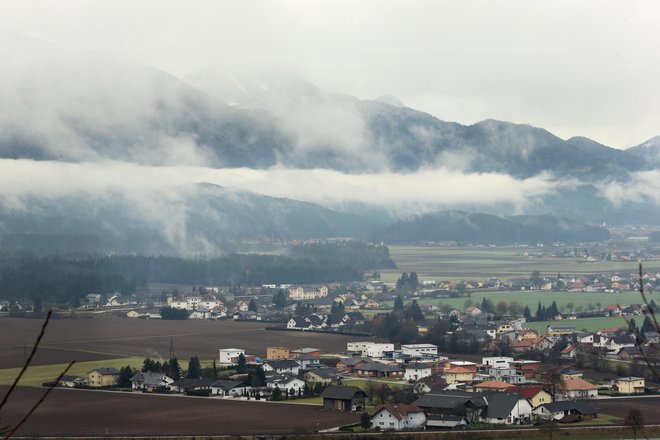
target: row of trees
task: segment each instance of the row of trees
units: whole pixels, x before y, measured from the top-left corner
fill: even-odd
[[[361,280],[365,272],[380,268],[394,268],[387,246],[376,246],[354,241],[350,242],[311,244],[290,247],[283,255],[243,254],[229,254],[221,258],[205,259],[189,259],[170,257],[155,257],[124,255],[96,256],[39,256],[27,253],[0,254],[0,297],[11,300],[40,298],[46,303],[68,303],[77,307],[80,298],[92,292],[107,294],[118,292],[125,295],[133,293],[150,282],[159,282],[180,284],[229,285],[258,285],[266,283],[320,283]]]

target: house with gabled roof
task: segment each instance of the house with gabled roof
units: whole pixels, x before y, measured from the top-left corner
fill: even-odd
[[[506,391],[510,393],[517,394],[521,395],[529,401],[533,408],[535,408],[542,404],[549,403],[553,401],[551,394],[546,391],[540,386],[512,386],[514,387],[509,387]]]
[[[119,370],[113,367],[104,367],[88,372],[87,375],[87,385],[91,387],[104,387],[117,385],[120,373]]]
[[[459,366],[452,366],[451,368],[444,371],[447,384],[464,383],[473,381],[476,374],[475,370],[471,368]]]
[[[266,383],[268,389],[273,390],[278,387],[282,392],[284,394],[292,396],[302,396],[303,390],[305,386],[305,382],[302,380],[294,376],[286,374],[275,374],[277,375],[267,376]]]
[[[360,376],[377,377],[403,377],[404,373],[404,370],[397,366],[382,363],[373,361],[362,365],[357,366],[353,368],[353,372]]]
[[[378,429],[382,431],[391,430],[395,431],[419,429],[423,429],[426,423],[426,416],[423,410],[417,406],[412,404],[385,404],[377,407],[371,419],[371,425],[372,429]]]
[[[285,328],[289,329],[293,329],[302,330],[311,329],[312,327],[311,323],[307,321],[303,318],[301,317],[293,317],[288,320]]]
[[[210,386],[212,395],[229,396],[244,396],[249,395],[252,388],[247,382],[240,380],[215,380]]]
[[[305,382],[313,384],[319,383],[328,384],[333,382],[337,380],[338,374],[336,368],[320,368],[308,371],[304,374],[304,378]]]
[[[361,411],[364,407],[367,394],[358,387],[338,385],[331,385],[324,390],[322,394],[324,409],[328,410],[347,411]]]
[[[483,422],[491,424],[515,424],[530,423],[532,414],[532,407],[529,401],[520,395],[497,391],[492,392],[475,393],[477,396],[481,394],[486,402],[486,407],[482,410],[480,419]]]
[[[297,361],[289,359],[284,360],[268,360],[263,363],[262,367],[264,371],[267,374],[271,372],[275,374],[281,374],[298,375],[300,371],[300,365]]]
[[[598,392],[599,386],[593,384],[581,378],[575,378],[573,379],[568,379],[562,380],[562,386],[556,395],[556,400],[569,400],[593,398],[598,396]]]
[[[342,358],[336,365],[338,371],[345,373],[352,373],[355,367],[358,367],[373,361],[373,359],[368,357],[348,357],[346,358]]]
[[[475,391],[505,391],[512,387],[510,383],[498,380],[489,380],[487,381],[481,382],[475,385],[474,386]]]
[[[146,392],[163,391],[169,390],[169,385],[175,380],[163,373],[138,372],[131,378],[132,390],[138,390]]]
[[[571,419],[575,421],[586,419],[592,419],[597,417],[597,411],[593,405],[586,401],[558,401],[540,405],[540,406],[534,409],[534,414],[546,420],[555,420],[559,421]]]

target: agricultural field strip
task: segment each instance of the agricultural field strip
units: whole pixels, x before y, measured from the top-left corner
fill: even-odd
[[[185,333],[169,334],[155,335],[141,336],[117,338],[101,339],[80,340],[60,341],[56,341],[57,344],[69,344],[88,343],[111,342],[133,341],[138,340],[142,340],[157,339],[178,337],[195,336],[209,337],[207,332],[200,332],[198,333]],[[234,331],[226,334],[231,334],[240,333],[261,331],[265,330],[262,327],[257,329],[251,329]]]
[[[473,278],[493,276],[497,277],[526,276],[533,270],[538,270],[544,273],[552,273],[585,274],[635,270],[638,262],[615,262],[601,261],[593,263],[578,263],[575,258],[554,257],[541,255],[533,257],[522,255],[523,252],[542,253],[554,250],[530,248],[454,248],[411,246],[390,246],[390,255],[399,267],[395,270],[383,270],[382,273],[389,282],[390,276],[405,271],[416,271],[421,278],[441,277],[450,278],[459,276]],[[644,266],[649,270],[659,270],[660,260],[644,260]]]
[[[120,358],[131,357],[131,354],[121,353],[117,353],[105,352],[90,350],[74,348],[66,347],[59,347],[47,345],[40,345],[40,349],[47,349],[76,352],[104,355]],[[22,346],[13,346],[16,348],[20,348]]]

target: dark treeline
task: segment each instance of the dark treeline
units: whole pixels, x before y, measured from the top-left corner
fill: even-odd
[[[335,281],[350,281],[362,279],[364,272],[375,269],[394,267],[387,247],[369,245],[355,241],[348,242],[313,244],[294,246],[281,255],[245,254],[229,254],[223,257],[210,259],[188,259],[169,257],[127,256],[123,255],[74,257],[66,256],[51,256],[41,257],[31,254],[0,254],[0,297],[12,299],[22,299],[36,298],[63,303],[75,303],[77,299],[90,293],[110,294],[115,292],[129,294],[151,282],[156,282],[197,285],[258,285],[266,283],[325,283]]]

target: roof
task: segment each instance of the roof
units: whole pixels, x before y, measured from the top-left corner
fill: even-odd
[[[339,361],[348,366],[352,366],[356,365],[361,362],[372,362],[372,359],[367,357],[350,357],[346,358],[343,358]]]
[[[308,374],[313,374],[319,377],[324,378],[333,378],[337,376],[337,372],[336,368],[318,368],[320,369],[313,370],[308,372]]]
[[[486,417],[491,418],[506,418],[511,412],[515,406],[522,397],[520,395],[497,391],[493,392],[489,392],[477,393],[483,395],[487,403],[486,413]]]
[[[631,382],[634,381],[644,380],[645,379],[641,377],[637,377],[630,376],[626,377],[617,378],[617,381]]]
[[[167,376],[163,373],[143,372],[139,372],[130,378],[131,382],[142,382],[146,385],[161,385],[164,380]]]
[[[396,418],[399,420],[405,419],[406,416],[410,413],[419,413],[424,411],[417,406],[413,404],[385,404],[377,407],[372,418],[376,416],[380,411],[386,410]]]
[[[190,389],[198,387],[210,387],[216,380],[212,378],[208,378],[194,379],[185,378],[174,382],[170,385],[180,388]]]
[[[456,366],[446,370],[445,369],[445,373],[455,374],[468,373],[475,373],[473,369],[464,367]]]
[[[527,399],[531,399],[539,393],[544,391],[542,387],[538,386],[523,386],[519,387],[515,386],[510,386],[506,390],[507,392],[512,393],[518,394]]]
[[[410,363],[405,365],[404,367],[406,370],[411,369],[431,369],[432,367],[431,365],[420,363],[414,362],[416,363]]]
[[[572,379],[563,379],[564,386],[565,391],[589,390],[598,389],[599,387],[583,379],[579,378],[574,378]]]
[[[474,393],[470,393],[458,391],[439,391],[437,392],[428,393],[422,396],[413,403],[417,406],[436,410],[457,415],[465,415],[465,404],[476,395]]]
[[[307,354],[311,353],[318,352],[321,350],[317,348],[307,347],[300,347],[302,348],[294,349],[290,350],[291,353],[296,353]]]
[[[113,367],[104,367],[91,371],[93,372],[97,372],[102,375],[117,375],[121,372],[115,368]]]
[[[359,388],[354,386],[331,385],[325,389],[321,395],[322,398],[349,400],[353,399],[357,395],[359,395],[366,398],[367,397],[366,393]]]
[[[263,364],[267,364],[274,369],[295,368],[299,368],[300,364],[294,360],[287,359],[285,360],[273,360],[267,361]]]
[[[369,362],[364,365],[357,367],[355,369],[366,371],[392,372],[400,372],[403,370],[399,367],[386,364],[379,362]]]
[[[485,381],[474,386],[475,388],[488,389],[508,389],[511,385],[511,384],[503,381],[495,380],[488,380],[490,381]]]
[[[282,374],[278,375],[274,375],[269,377],[268,376],[266,380],[268,384],[288,384],[296,380],[301,381],[301,379],[300,379],[295,376],[293,376],[285,374]]]
[[[220,388],[226,391],[236,388],[241,387],[249,387],[250,385],[243,381],[237,380],[217,380],[210,385],[216,388]]]
[[[598,413],[594,406],[590,403],[586,401],[555,401],[557,402],[547,403],[539,406],[546,408],[549,412],[561,412],[569,410],[575,410],[579,412],[584,415],[594,415]]]
[[[64,375],[60,378],[60,382],[70,382],[74,381],[79,378],[76,376],[68,375]]]

